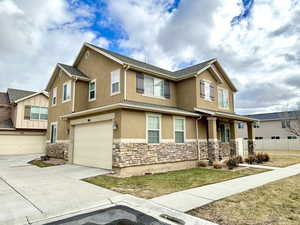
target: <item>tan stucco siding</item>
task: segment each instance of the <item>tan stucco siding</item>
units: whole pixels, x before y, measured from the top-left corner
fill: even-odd
[[[162,126],[162,139],[174,139],[174,135],[173,128],[174,130],[174,126],[173,122],[174,124],[173,116],[171,115],[164,115],[166,114],[162,115],[162,122],[161,120]]]
[[[47,140],[51,139],[50,138],[50,124],[53,122],[57,122],[57,140],[65,140],[69,139],[69,135],[68,132],[69,126],[67,121],[64,121],[59,118],[64,115],[69,114],[72,112],[73,90],[73,84],[72,79],[63,72],[59,75],[59,71],[58,74],[51,87],[49,91],[50,96],[49,100],[48,117],[48,121]],[[63,103],[62,102],[63,88],[63,84],[68,81],[71,81],[71,101],[70,101]],[[57,104],[54,106],[51,105],[52,93],[52,89],[56,87],[57,89]]]
[[[186,117],[186,138],[189,139],[195,139],[197,138],[196,129],[196,122],[197,118],[190,117]],[[198,120],[198,138],[201,139],[206,139],[207,137],[207,121],[204,119],[200,119],[202,120]]]
[[[25,120],[24,118],[25,106],[30,105],[28,106],[33,106],[48,107],[48,99],[44,94],[40,94],[25,100],[18,103],[14,110],[15,110],[16,116],[14,119],[16,128],[33,129],[47,129],[47,120]]]
[[[209,70],[207,70],[203,72],[196,78],[196,104],[198,108],[215,110],[220,111],[229,112],[233,112],[234,110],[233,96],[233,92],[232,90],[226,82],[225,79],[222,84],[218,84],[216,80]],[[207,80],[211,82],[214,86],[214,95],[215,97],[213,101],[208,101],[203,98],[200,97],[200,81],[203,80]],[[229,108],[228,110],[220,108],[218,105],[218,88],[223,88],[228,90],[229,98]]]
[[[177,106],[188,110],[193,110],[196,105],[196,82],[195,84],[196,80],[195,78],[191,78],[178,82],[176,86],[177,90]]]
[[[96,52],[92,50],[88,50],[89,52],[89,56],[85,58],[85,52],[77,66],[79,70],[87,75],[91,80],[96,79],[96,100],[91,102],[88,101],[88,83],[84,84],[80,84],[75,90],[82,89],[78,91],[82,94],[81,98],[78,98],[79,101],[75,104],[81,106],[76,109],[81,110],[85,105],[87,110],[88,109],[111,104],[117,103],[122,101],[123,97],[123,86],[124,88],[123,82],[124,78],[123,74],[124,72],[121,65]],[[115,95],[111,96],[111,72],[120,69],[120,94]]]
[[[88,90],[89,84],[88,82],[80,81],[77,80],[76,82],[75,99],[75,112],[82,111],[82,110],[86,110],[88,107]]]
[[[138,93],[136,91],[136,72],[131,70],[128,70],[126,75],[127,79],[126,86],[127,94],[126,99],[128,100],[147,103],[163,105],[170,106],[176,106],[176,97],[177,99],[176,92],[176,87],[175,83],[170,81],[170,99],[166,98],[162,98],[145,96],[144,94]]]
[[[145,133],[146,131],[146,117],[145,112],[130,110],[122,110],[121,113],[121,138],[128,138],[141,139],[145,139],[146,137]]]

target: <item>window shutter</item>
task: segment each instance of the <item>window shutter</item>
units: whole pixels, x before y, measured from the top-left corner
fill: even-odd
[[[210,96],[211,100],[214,100],[215,96],[214,86],[211,84],[210,85]]]
[[[200,97],[204,98],[205,96],[205,82],[201,80],[200,83]]]
[[[143,94],[144,92],[144,75],[141,73],[136,73],[136,92],[139,93]]]
[[[168,80],[164,80],[164,97],[170,99],[170,82]]]
[[[24,115],[24,119],[26,120],[30,120],[31,108],[31,106],[27,105],[25,106]]]

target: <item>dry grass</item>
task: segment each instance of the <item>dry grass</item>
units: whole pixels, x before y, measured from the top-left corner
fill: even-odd
[[[85,179],[87,182],[125,194],[129,194],[148,199],[167,194],[188,189],[205,185],[224,181],[239,177],[246,176],[266,171],[267,170],[249,169],[238,170],[234,171],[218,170],[203,168],[196,168],[194,169],[190,169],[170,172],[150,175],[140,176],[136,176],[125,178],[119,178],[108,176],[98,176],[90,178]]]
[[[203,207],[190,211],[189,214],[212,221],[221,225],[300,225],[300,175],[295,176],[279,181],[239,194],[213,203]]]
[[[33,160],[28,163],[42,168],[45,167],[55,166],[55,164],[49,163],[39,160]]]
[[[281,167],[285,167],[299,163],[300,163],[300,152],[299,150],[297,155],[297,151],[293,151],[273,150],[262,150],[256,152],[264,152],[269,154],[271,159],[272,160],[263,164],[264,165],[268,166]]]

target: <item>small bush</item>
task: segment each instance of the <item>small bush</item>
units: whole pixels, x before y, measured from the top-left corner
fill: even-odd
[[[259,153],[255,155],[255,162],[259,164],[264,162],[264,154],[263,153]]]
[[[234,159],[236,159],[237,163],[243,163],[244,161],[242,156],[238,156]]]
[[[198,166],[201,167],[207,167],[208,165],[209,164],[205,161],[199,161]]]
[[[256,157],[255,155],[249,155],[248,158],[245,159],[245,162],[249,164],[251,164],[255,163]]]
[[[266,162],[270,161],[270,157],[269,154],[265,153],[263,153],[264,155],[264,162]]]
[[[230,170],[236,167],[238,167],[238,159],[236,158],[231,158],[226,161],[226,166],[227,164],[228,169],[230,169]]]
[[[223,166],[224,165],[220,162],[214,162],[213,164],[213,168],[217,169],[221,169]]]

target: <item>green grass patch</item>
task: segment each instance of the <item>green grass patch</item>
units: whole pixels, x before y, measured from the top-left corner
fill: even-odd
[[[251,175],[258,173],[268,171],[261,169],[245,169],[233,171],[219,170],[210,169],[204,168],[196,168],[190,169],[156,174],[150,175],[140,176],[136,176],[125,178],[119,178],[108,176],[98,176],[85,179],[84,180],[90,183],[106,188],[122,193],[126,194],[130,194],[139,197],[150,199],[158,196],[188,189],[201,186],[233,179],[239,177]]]
[[[39,160],[33,160],[28,163],[42,168],[45,167],[55,166],[55,164],[49,163]]]

